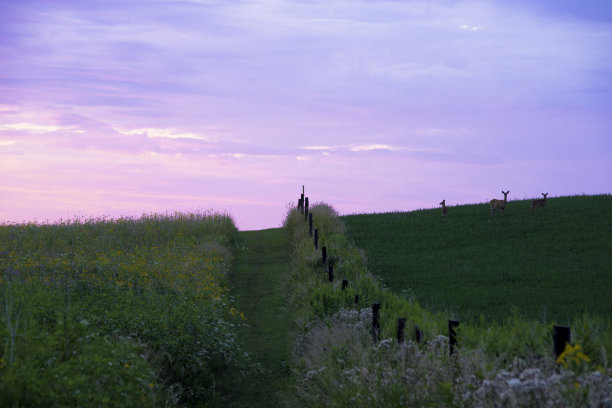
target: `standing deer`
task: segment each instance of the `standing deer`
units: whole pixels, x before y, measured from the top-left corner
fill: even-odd
[[[504,200],[493,199],[490,201],[491,215],[493,215],[495,210],[495,209],[499,209],[501,217],[503,214],[503,210],[505,209],[507,201],[507,196],[510,191],[504,192],[502,189],[502,193],[504,194]]]
[[[536,199],[531,202],[531,211],[533,211],[536,207],[541,206],[544,210],[544,207],[546,203],[548,193],[541,193],[543,196],[544,197],[540,199]]]
[[[445,203],[445,198],[443,201],[438,204],[442,205],[442,213],[443,217],[445,217],[447,213],[447,209]]]

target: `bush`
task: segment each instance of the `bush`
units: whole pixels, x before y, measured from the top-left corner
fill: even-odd
[[[232,249],[237,231],[230,217],[218,214],[176,214],[172,216],[151,215],[136,219],[73,221],[52,225],[6,225],[0,226],[0,352],[0,406],[160,406],[214,404],[220,402],[216,379],[233,367],[248,369],[249,363],[236,345],[235,326],[241,323],[240,313],[234,308],[226,286],[226,275],[231,264]]]

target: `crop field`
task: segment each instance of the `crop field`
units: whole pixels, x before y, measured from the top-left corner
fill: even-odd
[[[240,364],[242,354],[237,346],[234,329],[243,319],[242,313],[234,308],[226,284],[237,229],[229,216],[217,214],[177,214],[170,216],[149,215],[138,219],[70,221],[52,225],[28,224],[0,226],[0,406],[158,406],[211,405],[218,394],[218,380],[229,367]]]
[[[365,251],[369,270],[377,276],[395,293],[414,296],[420,304],[434,311],[445,311],[460,319],[483,317],[500,321],[514,314],[544,322],[567,324],[584,313],[608,318],[612,312],[612,195],[550,197],[545,207],[530,211],[530,200],[509,201],[501,218],[497,212],[491,217],[488,204],[450,206],[446,217],[442,217],[441,208],[399,213],[349,215],[342,218],[354,243]]]

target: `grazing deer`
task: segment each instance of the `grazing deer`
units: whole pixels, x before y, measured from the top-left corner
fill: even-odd
[[[443,201],[438,204],[442,205],[442,213],[443,217],[445,217],[447,213],[447,209],[445,203],[445,198]]]
[[[536,199],[531,202],[531,211],[533,211],[536,207],[541,206],[544,210],[544,207],[546,203],[548,193],[541,193],[543,196],[544,197],[540,199]]]
[[[502,189],[502,193],[504,194],[504,200],[493,199],[490,201],[491,215],[493,215],[495,210],[495,209],[499,209],[501,217],[503,214],[503,210],[505,209],[507,201],[507,196],[510,191],[504,192]]]

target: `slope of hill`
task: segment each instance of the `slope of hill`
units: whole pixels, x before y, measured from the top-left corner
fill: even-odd
[[[401,213],[363,214],[342,217],[355,244],[366,251],[369,269],[393,291],[415,296],[419,303],[435,310],[448,310],[460,318],[481,316],[500,320],[517,311],[521,316],[565,324],[582,313],[609,316],[612,311],[612,299],[609,295],[612,284],[612,195],[549,197],[546,207],[530,211],[530,200],[509,201],[502,217],[497,214],[491,216],[488,204],[450,206],[445,218],[440,208]]]

